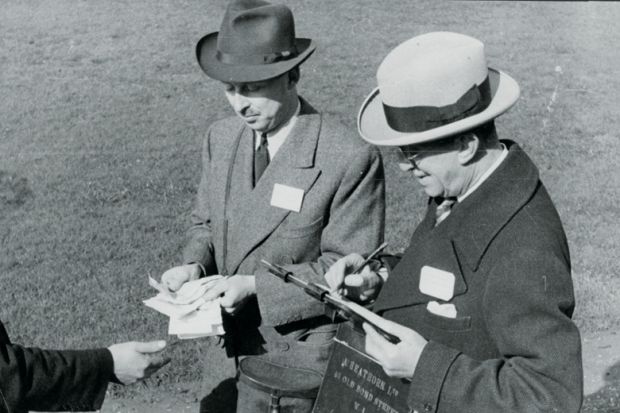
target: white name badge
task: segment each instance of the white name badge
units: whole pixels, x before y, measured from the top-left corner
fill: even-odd
[[[446,301],[451,300],[454,294],[455,278],[453,273],[442,270],[429,266],[425,266],[421,268],[419,288],[422,293]]]
[[[304,190],[281,184],[276,183],[274,185],[270,205],[291,211],[300,212],[304,195]]]

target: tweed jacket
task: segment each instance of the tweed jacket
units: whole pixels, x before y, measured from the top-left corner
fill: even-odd
[[[0,413],[24,413],[30,410],[42,411],[89,411],[99,409],[102,405],[109,380],[113,377],[113,361],[111,353],[106,349],[71,351],[53,351],[22,347],[11,343],[2,323],[0,320]]]
[[[292,264],[287,267],[306,279],[323,283],[323,274],[337,259],[351,252],[369,253],[382,242],[384,219],[384,177],[380,151],[364,142],[338,122],[316,111],[302,98],[300,114],[294,127],[254,188],[252,181],[254,144],[252,131],[236,116],[215,122],[207,132],[203,149],[203,170],[183,261],[202,263],[210,274],[256,274],[256,295],[263,325],[277,326],[322,315],[323,306],[297,288],[286,284],[266,271],[260,263],[261,258],[278,264]],[[299,213],[271,205],[275,183],[303,190],[303,200]]]
[[[582,370],[579,332],[571,319],[574,308],[574,298],[567,241],[558,215],[532,161],[515,143],[504,141],[509,148],[507,157],[485,182],[461,203],[454,206],[449,216],[439,225],[434,227],[436,203],[430,201],[427,215],[414,232],[409,247],[391,273],[373,308],[385,317],[415,330],[428,340],[415,371],[408,400],[411,408],[423,412],[579,412],[582,396]],[[428,311],[427,303],[431,301],[446,302],[420,292],[420,272],[424,265],[450,272],[455,276],[454,296],[450,301],[458,310],[455,319]]]

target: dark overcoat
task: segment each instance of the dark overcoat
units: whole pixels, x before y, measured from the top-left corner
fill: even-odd
[[[391,273],[376,302],[375,309],[385,317],[418,331],[429,342],[422,353],[410,387],[409,402],[411,408],[421,412],[578,412],[582,397],[582,371],[579,333],[571,318],[575,306],[568,246],[559,217],[532,161],[515,143],[505,142],[509,149],[507,157],[485,182],[461,203],[457,204],[441,224],[434,227],[436,203],[430,202],[426,217],[414,232],[409,247]],[[420,292],[420,271],[424,265],[450,272],[456,276],[454,296],[450,301],[458,311],[455,319],[427,311],[428,301],[445,302]]]
[[[99,409],[103,402],[109,381],[113,378],[114,367],[111,353],[106,349],[55,351],[24,347],[11,343],[2,322],[0,320],[0,413],[24,413],[30,410],[41,411],[90,411]]]
[[[380,151],[363,141],[339,122],[317,111],[302,98],[300,112],[295,125],[254,188],[253,181],[254,132],[236,116],[217,121],[209,129],[205,137],[202,157],[203,169],[187,245],[184,251],[184,262],[200,262],[210,274],[247,274],[256,276],[256,299],[247,303],[241,312],[233,317],[225,316],[227,352],[242,355],[278,351],[294,352],[297,343],[273,343],[283,337],[302,337],[305,345],[314,341],[322,354],[335,331],[324,314],[323,305],[300,290],[267,273],[260,263],[261,259],[284,265],[306,280],[324,283],[323,274],[339,258],[353,252],[368,254],[382,242],[384,221],[384,177]],[[215,339],[211,339],[205,355],[205,390],[208,394],[222,379],[234,376],[234,364],[224,359]],[[275,183],[303,190],[303,199],[299,212],[272,206],[272,198]],[[302,348],[299,358],[286,354],[281,358],[292,361],[299,359],[300,366],[311,365],[319,370],[323,368],[314,357],[318,354],[310,348]]]

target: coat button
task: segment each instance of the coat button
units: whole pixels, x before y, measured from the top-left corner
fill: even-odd
[[[427,403],[424,406],[424,410],[427,412],[432,412],[433,410],[433,406],[431,404]]]

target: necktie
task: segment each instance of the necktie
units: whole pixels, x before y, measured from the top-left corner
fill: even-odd
[[[443,198],[443,199],[439,204],[436,209],[435,214],[436,219],[435,223],[435,227],[439,225],[443,220],[445,220],[450,213],[452,208],[457,201],[456,197]]]
[[[260,143],[254,154],[254,186],[258,182],[264,171],[270,163],[268,147],[267,134],[262,132]]]

